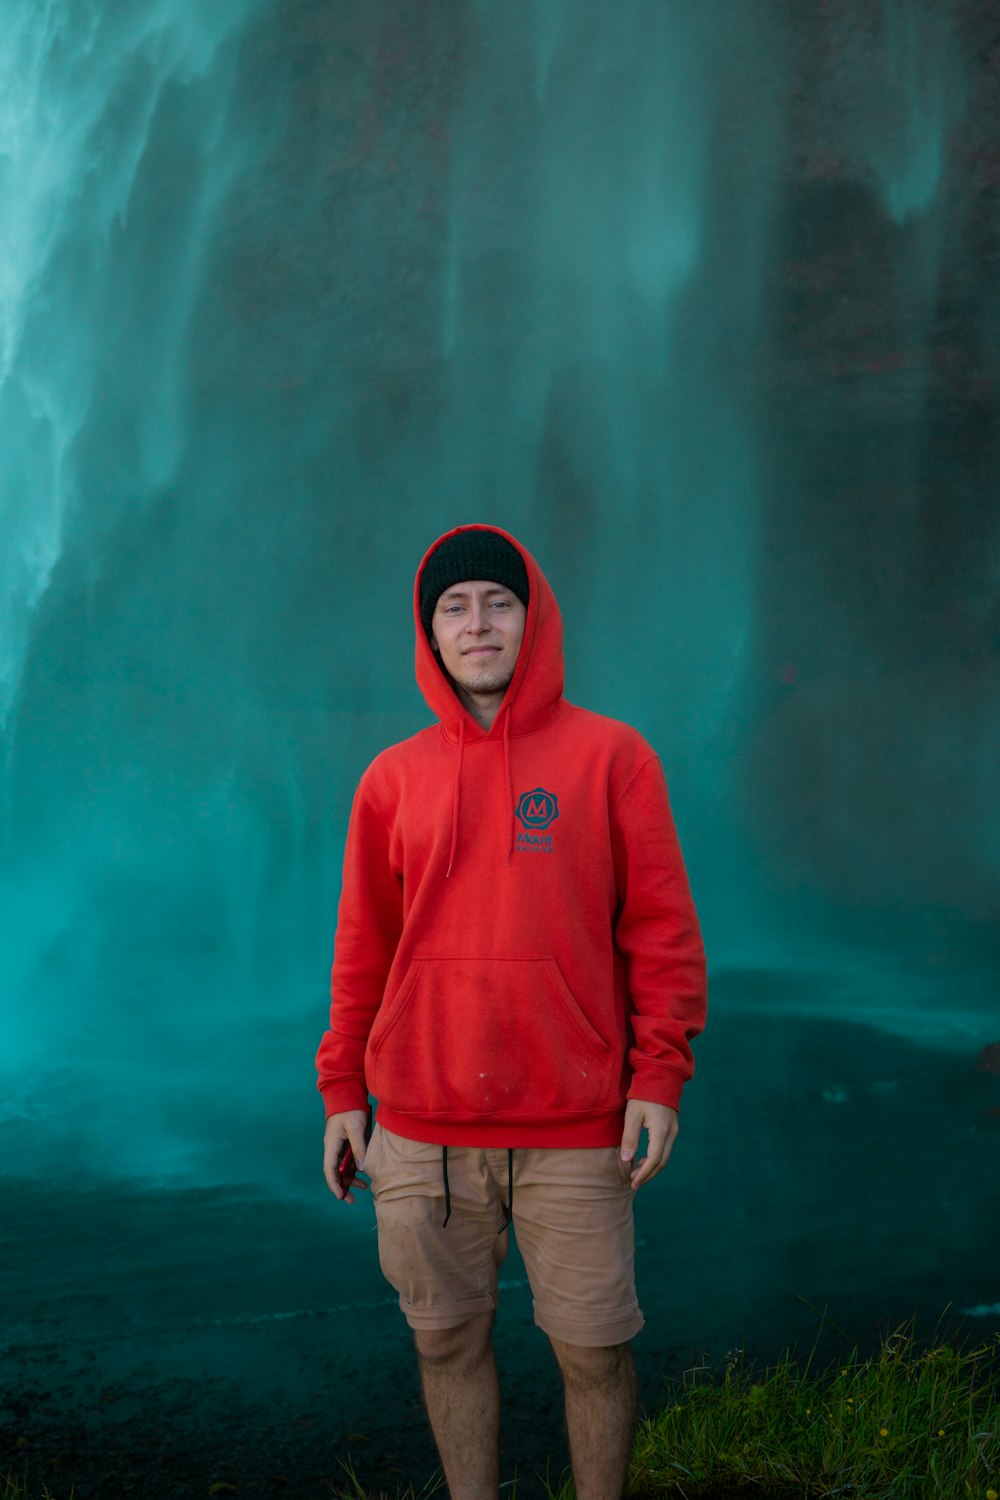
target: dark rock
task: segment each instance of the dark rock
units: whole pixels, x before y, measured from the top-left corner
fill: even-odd
[[[1000,1073],[1000,1041],[985,1045],[979,1054],[976,1065],[977,1071]]]

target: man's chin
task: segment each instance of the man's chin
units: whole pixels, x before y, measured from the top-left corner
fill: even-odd
[[[487,669],[482,669],[478,671],[472,671],[462,680],[460,685],[471,694],[491,694],[506,690],[509,686],[513,676],[513,671],[498,672]]]

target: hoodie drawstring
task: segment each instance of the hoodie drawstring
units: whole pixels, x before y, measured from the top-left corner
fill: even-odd
[[[457,848],[459,817],[461,780],[464,757],[465,735],[465,726],[464,719],[459,720],[459,733],[458,756],[453,794],[453,808],[451,842],[446,877],[450,876]],[[510,823],[508,846],[505,863],[509,864],[514,845],[515,825],[509,744],[510,712],[504,714],[504,726],[503,735],[505,780]]]
[[[510,829],[509,844],[505,864],[509,864],[514,842],[514,815],[511,774],[510,769],[509,741],[510,711],[504,716],[504,754],[507,795],[507,803],[510,819]]]
[[[508,1147],[508,1200],[505,1209],[506,1216],[498,1231],[497,1238],[512,1224],[513,1194],[513,1149]],[[442,1227],[446,1227],[451,1214],[451,1202],[447,1160],[448,1146],[442,1145],[442,1171],[446,1212]]]
[[[453,797],[453,811],[451,844],[446,879],[450,874],[457,846],[461,778],[464,755],[465,732],[464,719],[461,719],[459,725],[459,742],[458,757]]]

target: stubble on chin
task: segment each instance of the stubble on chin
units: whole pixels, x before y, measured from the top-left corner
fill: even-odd
[[[501,670],[485,666],[478,668],[473,668],[458,682],[468,693],[493,693],[507,690],[514,675],[513,669],[506,668]]]

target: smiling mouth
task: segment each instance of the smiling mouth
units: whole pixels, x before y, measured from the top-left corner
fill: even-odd
[[[463,654],[469,655],[472,654],[483,655],[497,653],[502,648],[496,647],[486,647],[484,648],[471,648]]]

